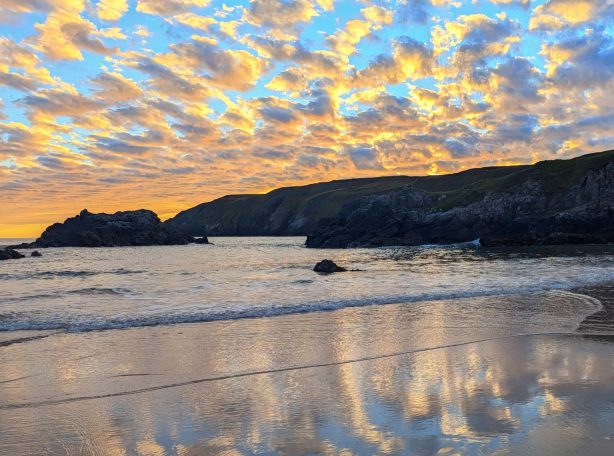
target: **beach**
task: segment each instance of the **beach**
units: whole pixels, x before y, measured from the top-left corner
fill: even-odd
[[[481,456],[614,456],[614,0],[240,0],[0,0],[0,456],[312,456],[316,455]]]
[[[105,332],[54,335],[44,339],[2,347],[1,454],[434,454],[577,454],[582,450],[594,454],[611,454],[614,444],[611,422],[614,418],[614,337],[569,334],[501,337],[477,342],[460,342],[451,346],[405,350],[402,332],[373,333],[384,321],[373,326],[370,313],[349,309],[356,319],[347,325],[365,323],[362,328],[339,328],[336,338],[327,332],[336,313],[244,320],[227,326],[217,322]],[[293,339],[292,350],[284,350],[281,345]],[[286,340],[277,339],[282,330]]]
[[[242,284],[260,298],[253,307],[267,310],[256,317],[229,312],[232,303],[226,303],[224,318],[209,318],[214,314],[192,307],[190,316],[206,316],[205,321],[182,321],[148,325],[165,305],[135,293],[138,284],[160,278],[153,260],[140,266],[144,273],[133,273],[137,265],[124,264],[118,274],[116,258],[134,250],[111,249],[109,264],[99,258],[97,275],[87,251],[77,249],[85,260],[79,269],[68,263],[8,270],[3,264],[4,284],[29,285],[20,301],[17,287],[4,303],[2,325],[15,324],[18,319],[46,327],[0,331],[0,454],[109,454],[114,455],[305,454],[611,454],[614,450],[614,335],[610,321],[612,305],[611,259],[608,250],[487,253],[470,248],[339,251],[333,253],[366,271],[325,277],[297,265],[311,261],[314,252],[302,249],[296,240],[257,240],[262,256],[251,256]],[[263,296],[277,297],[294,289],[327,287],[331,302],[307,305],[295,296],[282,307],[263,307]],[[198,268],[211,267],[208,285],[203,272],[198,282],[182,282],[174,293],[181,301],[181,289],[208,290],[200,299],[234,289],[241,284],[215,280],[216,269],[203,263]],[[527,276],[515,294],[505,276],[515,274],[517,266],[540,271],[539,283]],[[576,284],[570,271],[558,273],[562,263],[603,281]],[[219,239],[214,247],[227,248],[224,257],[246,252],[240,241]],[[54,327],[53,308],[63,301],[68,314],[66,327]],[[291,267],[282,269],[274,259],[268,269],[262,262],[278,249],[283,250]],[[483,270],[500,281],[481,293],[474,289]],[[383,302],[369,304],[373,291],[382,296],[375,284],[382,281],[391,291]],[[46,297],[45,287],[61,287],[66,301]],[[558,277],[557,289],[539,288],[550,272]],[[392,303],[394,290],[402,298],[414,291],[414,301]],[[122,315],[103,307],[114,300],[122,303]],[[278,284],[270,289],[254,287],[264,277]],[[94,289],[131,289],[133,293],[90,292]],[[43,258],[66,255],[76,250],[56,249]],[[445,283],[458,286],[446,296],[438,287]],[[428,276],[445,269],[451,275],[428,281]],[[123,314],[123,326],[98,329],[94,325],[115,326]],[[468,276],[461,263],[468,263],[476,275]],[[186,317],[184,304],[171,315]],[[360,282],[374,286],[348,292]],[[473,292],[461,291],[462,277]],[[29,301],[30,313],[16,313]],[[419,280],[407,281],[411,274],[423,274]],[[299,275],[312,282],[296,285]],[[420,272],[410,269],[420,263]]]

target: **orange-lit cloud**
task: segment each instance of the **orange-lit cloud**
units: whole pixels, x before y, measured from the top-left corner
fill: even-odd
[[[211,0],[60,0],[6,0],[0,3],[0,166],[0,236],[36,235],[43,225],[60,220],[84,208],[107,211],[144,207],[155,209],[164,218],[190,206],[228,193],[263,192],[279,186],[342,178],[388,174],[421,174],[459,171],[469,167],[529,162],[611,148],[614,141],[614,110],[609,102],[614,84],[614,40],[608,27],[614,14],[612,2],[499,0],[469,1],[418,0],[379,3],[324,0],[261,0],[232,4]],[[488,3],[490,9],[487,15],[480,6]]]

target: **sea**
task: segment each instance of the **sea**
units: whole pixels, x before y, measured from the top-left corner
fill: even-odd
[[[459,321],[476,326],[497,324],[498,319],[484,320],[487,312],[491,318],[499,313],[507,321],[513,317],[516,331],[571,331],[589,314],[596,311],[596,301],[573,293],[575,288],[614,280],[614,246],[580,246],[501,249],[482,249],[477,241],[456,245],[335,250],[306,249],[302,237],[211,238],[212,245],[200,245],[102,248],[54,248],[42,250],[43,257],[0,262],[0,332],[23,330],[59,330],[74,332],[262,317],[299,313],[329,311],[349,307],[397,304],[402,303],[418,312],[427,309],[430,302],[448,301],[447,311],[457,316]],[[313,272],[314,263],[328,257],[351,271],[327,275]]]
[[[610,319],[614,272],[614,246],[562,246],[483,250],[477,241],[458,245],[336,250],[307,250],[302,237],[213,238],[211,245],[41,249],[42,256],[0,262],[0,455],[24,456],[56,454],[101,455],[491,455],[614,455],[614,334]],[[313,271],[315,263],[328,257],[349,271],[324,276]]]

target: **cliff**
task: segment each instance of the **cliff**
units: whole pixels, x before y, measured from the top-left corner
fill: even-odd
[[[210,236],[303,236],[314,232],[319,222],[324,219],[336,216],[347,202],[361,196],[378,194],[402,187],[412,180],[409,176],[343,180],[292,187],[280,188],[265,194],[230,195],[213,201],[201,204],[180,213],[164,223],[168,226],[190,235],[206,233]]]
[[[480,239],[483,246],[495,246],[614,242],[614,151],[588,155],[571,160],[544,161],[528,167],[510,167],[509,172],[496,176],[483,175],[454,187],[444,185],[455,176],[443,176],[425,185],[424,181],[417,181],[403,188],[382,194],[358,198],[347,204],[336,217],[321,222],[307,242],[308,247],[342,247],[400,245],[416,245],[432,243],[454,243]]]
[[[566,160],[543,161],[532,165],[479,168],[449,175],[412,177],[402,176],[344,180],[278,189],[263,195],[230,195],[182,212],[164,224],[188,235],[208,234],[221,236],[264,235],[308,235],[307,247],[344,247],[463,242],[480,238],[484,245],[522,245],[544,243],[614,242],[614,150]]]

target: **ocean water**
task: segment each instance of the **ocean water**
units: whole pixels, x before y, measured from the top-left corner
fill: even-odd
[[[305,250],[302,238],[216,238],[213,245],[95,249],[46,249],[41,257],[0,263],[0,454],[23,456],[54,454],[171,455],[237,454],[296,455],[310,454],[401,455],[493,454],[614,455],[614,331],[604,323],[575,331],[582,320],[603,308],[594,295],[608,301],[614,274],[614,246],[592,246],[489,250],[467,245],[344,250]],[[354,271],[326,276],[311,271],[314,263],[328,257]]]
[[[570,292],[576,287],[614,280],[614,246],[560,247],[506,250],[483,250],[473,243],[450,246],[392,247],[375,249],[317,250],[303,248],[304,237],[282,238],[214,238],[211,245],[165,246],[113,248],[59,248],[43,250],[43,257],[0,262],[0,331],[59,330],[74,332],[269,316],[373,305],[404,303],[418,312],[428,308],[428,302],[448,302],[449,312],[457,314],[458,323],[478,327],[487,309],[494,315],[504,315],[506,321],[515,316],[518,332],[571,331],[587,315],[598,310],[599,303]],[[319,275],[311,270],[315,262],[328,257],[354,271],[330,275]]]

